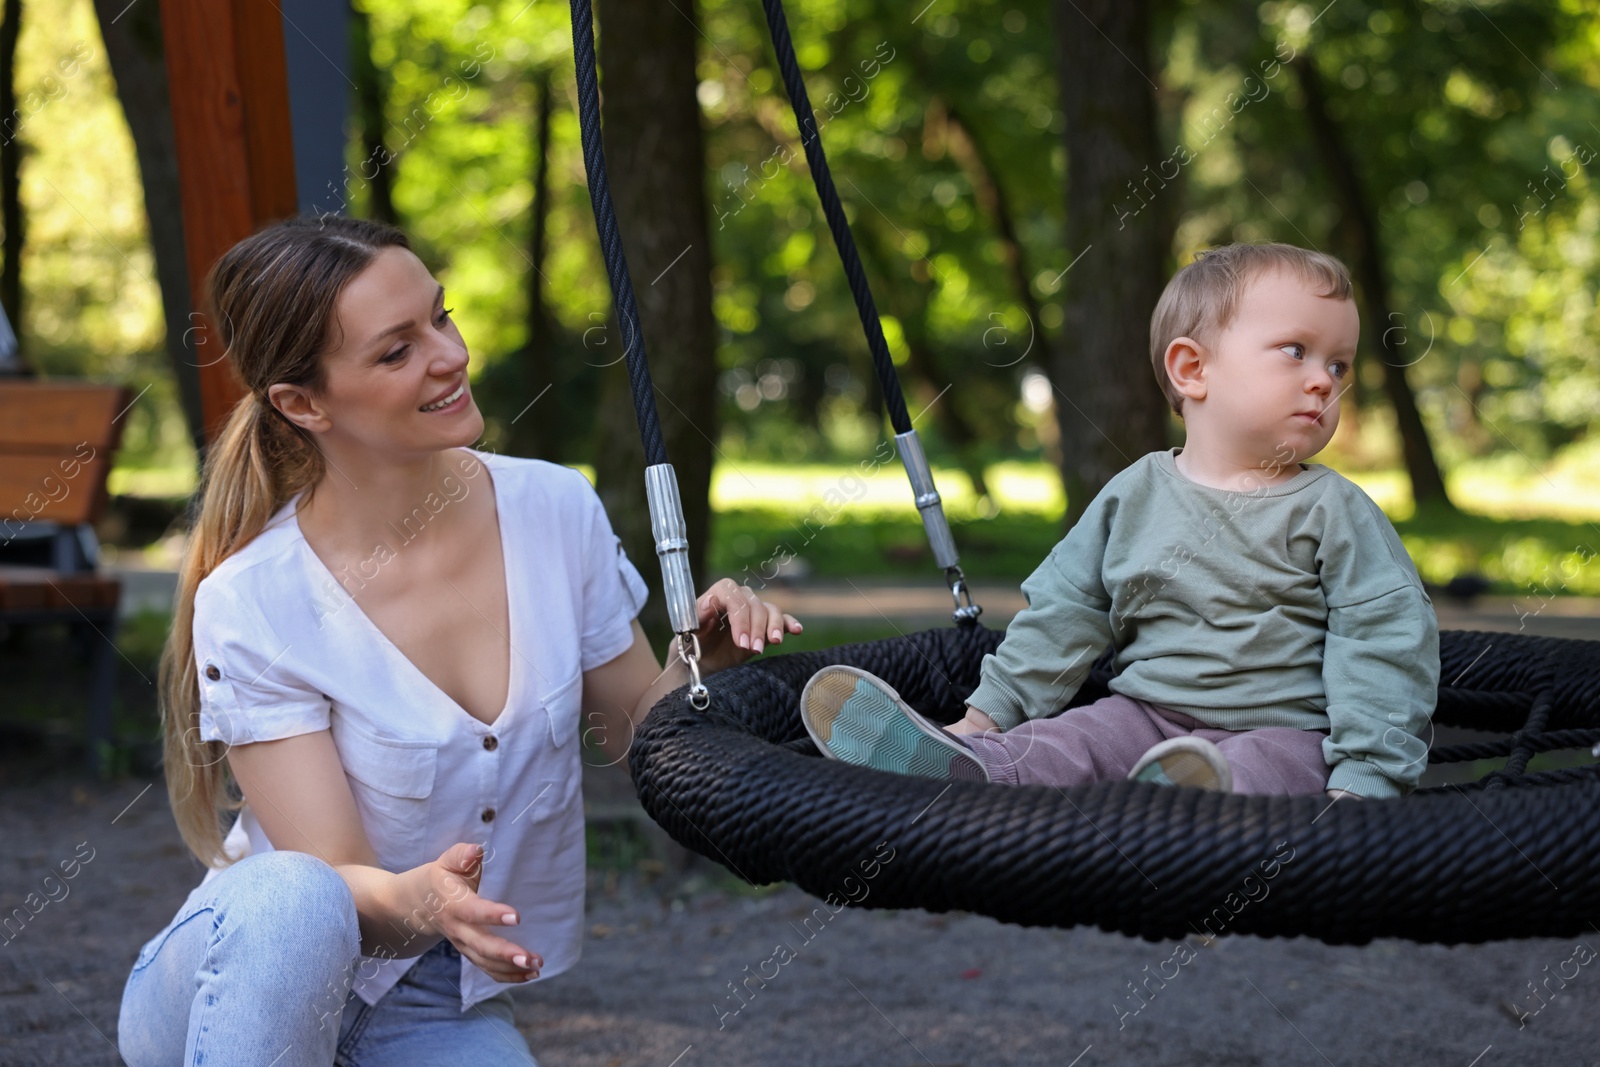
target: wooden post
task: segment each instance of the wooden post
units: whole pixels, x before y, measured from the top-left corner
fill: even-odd
[[[202,314],[205,280],[212,265],[235,243],[270,222],[294,215],[297,201],[282,18],[276,5],[255,0],[160,0],[192,302],[195,309],[191,351],[200,369],[201,400],[207,442],[212,441],[244,388],[222,355],[222,338]]]

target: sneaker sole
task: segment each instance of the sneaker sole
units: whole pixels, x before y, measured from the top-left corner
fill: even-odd
[[[822,669],[808,682],[802,694],[802,718],[811,738],[825,754],[841,761],[897,774],[942,779],[989,780],[982,763],[960,742],[942,735],[943,731],[925,724],[886,684],[857,669],[841,666]]]
[[[1215,790],[1219,789],[1221,784],[1211,765],[1197,754],[1190,752],[1176,752],[1157,760],[1146,767],[1135,780],[1139,781]]]
[[[1232,792],[1231,774],[1224,774],[1204,755],[1189,748],[1175,748],[1164,753],[1129,776],[1130,780],[1167,786],[1193,787],[1211,791]]]

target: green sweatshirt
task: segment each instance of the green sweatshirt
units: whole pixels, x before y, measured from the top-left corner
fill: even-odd
[[[1074,527],[1021,587],[1029,605],[1011,623],[997,652],[984,658],[980,685],[967,701],[1005,729],[1056,713],[1071,700],[1107,643],[1116,647],[1111,691],[1196,717],[1213,728],[1241,730],[1278,726],[1331,731],[1322,748],[1332,769],[1328,786],[1371,797],[1393,797],[1412,790],[1425,767],[1427,745],[1422,739],[1435,707],[1440,666],[1437,621],[1416,570],[1387,517],[1357,486],[1325,466],[1307,463],[1290,481],[1249,491],[1219,490],[1191,481],[1177,469],[1174,450],[1148,454],[1113,478]]]

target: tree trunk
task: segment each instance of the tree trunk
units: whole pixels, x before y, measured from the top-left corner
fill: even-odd
[[[704,178],[706,172],[695,66],[699,33],[695,6],[640,0],[600,0],[599,11],[603,127],[610,183],[638,303],[666,445],[680,485],[690,547],[690,563],[699,589],[709,584],[704,566],[709,528],[709,486],[718,431],[716,333],[711,300],[711,261]],[[625,365],[620,360],[605,369],[595,445],[597,485],[615,529],[653,591],[644,622],[657,636],[666,633],[666,619],[643,485],[644,462]],[[622,355],[624,344],[613,328],[605,358]]]
[[[128,7],[125,0],[95,0],[94,4],[120,101],[134,141],[165,322],[166,347],[186,425],[198,454],[205,447],[198,362],[191,340],[193,320],[174,138],[159,4],[141,3]]]
[[[0,298],[17,339],[16,361],[26,364],[25,355],[21,277],[21,254],[24,244],[24,226],[20,196],[20,144],[18,137],[23,120],[19,118],[16,95],[16,48],[21,28],[22,0],[5,0],[0,28],[0,115],[5,116],[0,144],[0,224],[3,228],[3,263],[0,267]]]
[[[1367,331],[1381,357],[1384,391],[1395,413],[1415,505],[1453,508],[1405,372],[1407,364],[1392,341],[1394,324],[1386,264],[1376,219],[1361,183],[1345,133],[1326,108],[1326,95],[1311,57],[1302,53],[1292,63],[1306,101],[1306,113],[1316,145],[1330,174],[1341,208],[1346,242],[1354,251],[1357,284],[1365,298]]]
[[[549,171],[551,102],[549,68],[541,66],[534,71],[533,78],[536,97],[529,252],[530,266],[527,277],[527,338],[521,356],[524,361],[531,402],[556,381],[551,348],[553,340],[545,297],[544,265],[550,202],[548,177]],[[561,462],[568,451],[562,439],[562,423],[548,409],[536,418],[530,409],[524,433],[513,431],[515,439],[524,440],[533,455],[551,462]],[[554,406],[559,401],[545,396],[544,401]]]
[[[1070,527],[1114,475],[1144,454],[1167,447],[1168,409],[1148,363],[1150,317],[1162,290],[1173,237],[1171,196],[1156,191],[1152,202],[1134,213],[1118,213],[1117,202],[1125,197],[1124,187],[1158,159],[1155,86],[1145,73],[1150,70],[1150,0],[1061,0],[1056,9],[1060,86],[1067,152],[1066,247],[1063,251],[1064,321],[1053,373]]]
[[[392,201],[393,162],[386,148],[385,135],[388,128],[385,105],[387,84],[384,72],[378,68],[372,57],[370,17],[359,6],[352,4],[350,9],[352,73],[356,84],[356,107],[363,148],[362,162],[356,175],[351,176],[350,185],[364,184],[367,190],[366,218],[394,225],[399,221]]]

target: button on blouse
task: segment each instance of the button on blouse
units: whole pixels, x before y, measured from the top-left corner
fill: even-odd
[[[418,513],[436,514],[474,492],[494,493],[506,570],[512,652],[510,693],[490,733],[430,680],[386,638],[305,542],[289,500],[260,534],[201,581],[195,597],[194,642],[201,690],[200,739],[239,745],[325,730],[331,734],[365,830],[380,865],[396,873],[430,862],[459,840],[486,844],[480,895],[513,907],[522,918],[518,936],[545,958],[540,981],[565,971],[579,954],[583,916],[584,861],[579,724],[583,674],[632,646],[632,623],[645,599],[646,585],[624,554],[595,492],[579,472],[552,464],[468,450],[488,468],[465,463],[446,496],[430,496]],[[361,960],[354,990],[371,1005],[416,961],[412,959]],[[273,848],[247,804],[224,844],[233,858]],[[505,988],[463,957],[461,980],[463,1009]]]

